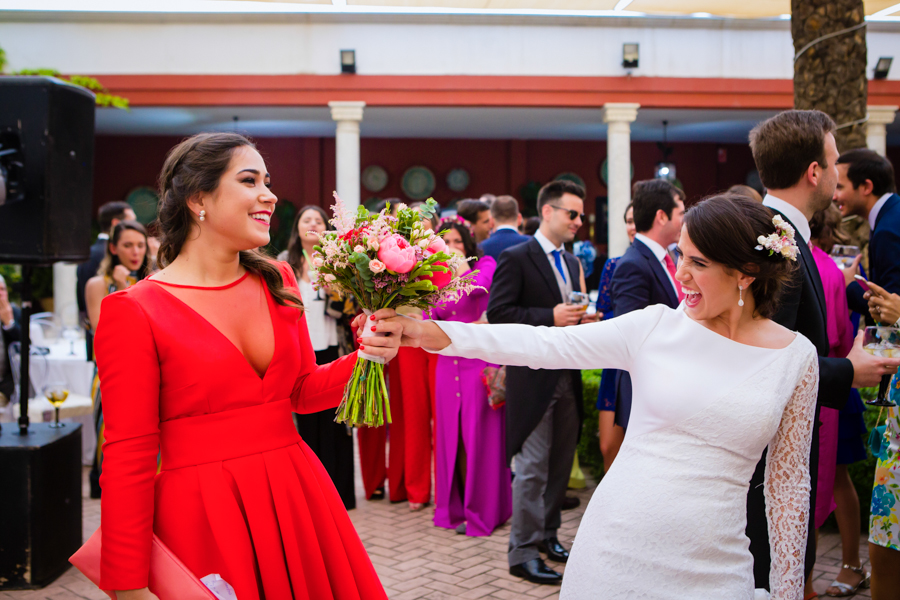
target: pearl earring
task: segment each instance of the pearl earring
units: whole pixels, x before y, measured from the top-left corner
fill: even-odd
[[[205,221],[205,216],[206,212],[205,210],[201,210],[199,214],[199,220],[201,221]]]
[[[743,288],[742,286],[739,286],[739,295],[740,293],[738,305],[739,307],[743,307],[744,306],[744,302],[742,298],[742,294]]]

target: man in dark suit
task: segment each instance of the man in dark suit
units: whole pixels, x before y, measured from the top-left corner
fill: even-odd
[[[810,234],[809,221],[814,213],[827,207],[833,198],[837,179],[836,163],[839,156],[834,138],[835,124],[829,116],[819,111],[784,111],[758,125],[750,132],[750,145],[762,182],[769,191],[763,203],[782,217],[796,230],[796,242],[800,251],[794,282],[787,286],[774,321],[807,337],[815,346],[819,355],[819,389],[814,423],[818,423],[819,406],[842,409],[851,388],[877,385],[882,374],[895,371],[900,360],[870,356],[862,350],[860,335],[847,358],[828,358],[829,344],[826,326],[826,309],[822,284],[809,246]],[[764,454],[751,481],[747,507],[747,531],[754,560],[754,574],[757,588],[769,589],[770,554],[763,485],[766,459]],[[814,508],[818,460],[818,427],[814,427],[809,466],[811,481],[810,506]],[[810,514],[806,556],[806,576],[810,576],[815,560],[815,542],[814,519]]]
[[[508,554],[510,573],[536,583],[560,584],[562,575],[546,566],[540,555],[541,549],[554,561],[565,562],[569,554],[556,537],[561,521],[561,510],[575,454],[583,413],[581,377],[579,370],[535,370],[524,367],[507,367],[506,390],[506,442],[508,459],[515,457],[516,476],[513,482],[513,512]],[[580,307],[565,303],[571,291],[583,291],[580,262],[564,249],[564,244],[573,240],[583,221],[584,188],[569,181],[555,181],[543,186],[538,195],[538,209],[542,219],[539,230],[528,242],[511,247],[502,253],[492,283],[487,314],[490,323],[524,323],[534,326],[568,326],[597,320],[596,315],[586,315]]]
[[[675,264],[667,250],[668,246],[677,242],[680,236],[684,211],[684,205],[677,188],[662,178],[637,182],[633,188],[633,215],[636,231],[635,239],[617,264],[611,283],[611,297],[615,317],[656,304],[664,304],[675,309],[683,298],[680,285],[675,281]],[[616,404],[615,423],[627,429],[632,397],[632,386],[630,374],[626,371],[618,371],[616,377]]]
[[[870,226],[869,259],[868,278],[890,293],[900,294],[900,197],[895,192],[894,170],[890,162],[872,150],[856,149],[844,153],[837,161],[838,179],[834,197],[845,217],[855,215],[867,220]],[[860,283],[852,279],[856,270],[846,269],[845,274],[848,283],[847,296],[850,309],[867,316],[867,322],[874,325],[876,315],[868,315],[868,305],[864,290]]]
[[[20,331],[21,313],[19,309],[11,304],[9,300],[7,283],[1,274],[0,277],[0,398],[0,406],[5,405],[11,397],[14,389],[14,382],[8,352],[9,344],[20,340]]]
[[[508,248],[532,239],[518,232],[518,226],[522,219],[517,200],[511,196],[504,195],[496,198],[489,209],[495,225],[494,232],[480,246],[484,254],[498,260],[502,252]]]
[[[76,271],[77,283],[76,295],[79,313],[82,323],[87,323],[87,312],[85,300],[85,287],[88,280],[97,274],[101,262],[105,255],[111,229],[122,220],[135,220],[136,216],[132,208],[126,202],[114,201],[101,206],[98,212],[100,232],[95,242],[90,249],[90,258],[86,262],[79,264]],[[86,343],[88,360],[92,360],[93,346],[93,335],[86,326]]]

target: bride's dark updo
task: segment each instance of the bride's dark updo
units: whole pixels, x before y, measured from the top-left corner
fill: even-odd
[[[790,281],[798,263],[779,254],[769,255],[769,250],[755,250],[760,236],[766,237],[775,232],[773,211],[757,202],[736,194],[726,194],[708,197],[690,208],[685,214],[684,223],[691,241],[705,257],[724,266],[755,278],[750,287],[756,306],[756,313],[765,318],[771,318],[776,313],[779,301],[785,287]],[[799,244],[804,242],[797,233],[794,241]]]

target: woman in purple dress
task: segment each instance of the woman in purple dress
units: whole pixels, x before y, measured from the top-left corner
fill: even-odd
[[[512,511],[511,475],[505,457],[505,408],[492,409],[489,404],[486,389],[482,381],[482,371],[489,364],[481,360],[439,356],[437,361],[435,403],[436,503],[434,521],[436,526],[450,528],[471,536],[486,536],[510,518]],[[488,303],[488,293],[496,267],[495,259],[482,255],[466,226],[457,222],[447,222],[440,229],[449,248],[471,258],[462,271],[476,270],[475,283],[482,288],[433,311],[433,319],[472,323],[486,320],[484,316]]]

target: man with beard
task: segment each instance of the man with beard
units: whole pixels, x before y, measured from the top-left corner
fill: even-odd
[[[809,221],[814,213],[827,207],[833,198],[838,176],[836,165],[839,155],[834,136],[835,124],[829,116],[819,111],[790,110],[781,113],[757,125],[750,133],[750,145],[762,182],[769,191],[763,203],[785,219],[796,231],[796,242],[800,252],[793,282],[787,287],[774,321],[807,337],[818,348],[820,373],[817,408],[814,423],[818,423],[820,406],[841,409],[846,401],[851,387],[865,387],[877,385],[882,375],[893,372],[900,360],[874,357],[862,350],[862,336],[858,335],[848,358],[829,358],[825,303],[822,285],[809,245],[810,233]],[[767,520],[763,488],[766,458],[764,454],[751,481],[747,507],[747,531],[754,560],[756,587],[768,589],[770,560]],[[814,427],[809,466],[811,485],[810,508],[815,506],[818,453],[818,427]],[[805,564],[808,579],[815,561],[814,517],[810,515]]]

